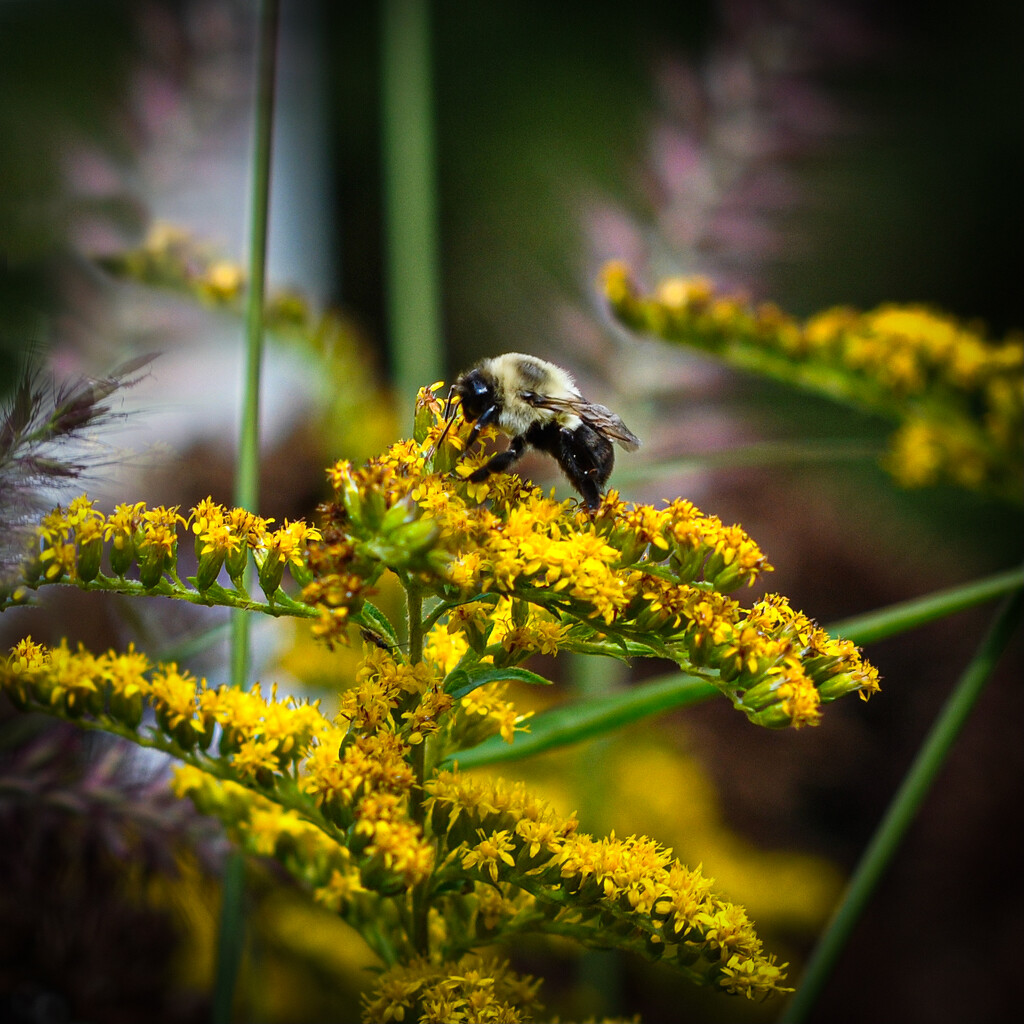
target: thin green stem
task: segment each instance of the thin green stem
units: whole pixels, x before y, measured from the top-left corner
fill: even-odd
[[[785,441],[757,443],[718,451],[705,452],[685,458],[660,461],[646,465],[624,464],[616,469],[616,484],[633,483],[675,477],[681,474],[712,470],[748,467],[765,467],[792,464],[834,463],[838,461],[863,461],[877,459],[883,452],[881,444],[868,440],[835,440],[789,442]]]
[[[409,580],[406,585],[407,597],[409,657],[410,663],[416,664],[422,661],[424,632],[423,607],[423,592],[415,581]]]
[[[1024,569],[1016,569],[900,603],[828,626],[831,635],[844,637],[858,644],[870,644],[959,612],[1012,592],[1024,586]]]
[[[437,225],[429,15],[431,5],[425,0],[385,0],[382,6],[382,94],[383,168],[389,315],[392,363],[398,394],[407,397],[402,406],[409,409],[405,426],[412,427],[411,398],[419,388],[443,376],[439,287]]]
[[[799,988],[782,1017],[783,1024],[799,1024],[805,1020],[833,969],[852,931],[946,760],[952,746],[985,687],[1020,620],[1024,602],[1024,590],[1019,590],[1002,605],[989,631],[928,735],[850,881],[843,900],[818,944],[807,966]]]
[[[227,859],[224,872],[221,913],[219,924],[215,981],[213,997],[212,1020],[216,1022],[230,1022],[235,988],[235,983],[241,962],[245,941],[244,900],[244,858],[236,852]]]
[[[250,235],[245,326],[245,370],[235,494],[235,504],[254,512],[258,503],[259,477],[259,400],[264,332],[265,287],[270,185],[272,134],[274,110],[279,7],[278,0],[263,0],[261,7],[256,78],[256,94],[250,191]],[[243,612],[236,612],[233,618],[231,678],[236,686],[246,686],[248,673],[249,619]],[[250,590],[253,573],[251,566],[246,570],[246,587]]]
[[[235,495],[236,504],[255,513],[258,504],[259,452],[259,400],[264,327],[265,286],[270,184],[270,174],[279,14],[278,0],[263,0],[260,10],[256,80],[256,99],[250,191],[250,236],[245,332],[245,371]],[[212,1020],[216,1024],[229,1024],[244,944],[244,862],[241,852],[234,852],[226,865],[216,971]],[[246,687],[249,671],[249,618],[246,612],[237,608],[232,615],[231,678],[234,687]],[[246,589],[252,589],[253,569],[249,566],[244,577]]]
[[[75,581],[64,579],[35,584],[29,589],[38,589],[42,586],[73,586],[86,591],[100,591],[135,597],[149,597],[158,596],[210,607],[227,607],[243,612],[250,612],[270,615],[275,617],[292,616],[304,618],[315,618],[318,613],[316,608],[290,598],[282,591],[276,592],[273,603],[260,601],[238,591],[228,590],[216,584],[205,591],[191,589],[179,580],[177,584],[165,578],[153,587],[147,587],[138,580],[107,576],[101,573],[88,582]],[[0,603],[0,611],[9,606],[16,606],[16,602]]]

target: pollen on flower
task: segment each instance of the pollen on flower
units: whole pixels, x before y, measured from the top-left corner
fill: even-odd
[[[490,637],[492,643],[499,642],[504,650],[518,658],[532,653],[556,656],[569,631],[569,625],[558,621],[552,614],[541,608],[529,608],[526,622],[517,622],[513,615],[512,602],[503,598],[493,616],[493,627]]]
[[[327,883],[316,889],[313,894],[316,901],[337,913],[342,911],[347,904],[370,891],[362,884],[359,873],[355,871],[343,872],[335,868],[331,873]]]
[[[454,668],[469,649],[469,643],[462,634],[446,626],[435,626],[425,638],[423,655],[425,661],[433,667],[438,674],[444,676]]]
[[[199,729],[195,716],[198,709],[197,698],[197,690],[203,684],[188,672],[179,670],[176,664],[172,663],[161,667],[151,675],[149,689],[151,697],[163,725],[170,730],[174,730],[184,723]]]
[[[280,768],[277,740],[257,737],[248,737],[239,744],[238,748],[231,756],[231,763],[242,778],[263,779],[268,773],[272,773]]]
[[[316,528],[301,520],[293,522],[286,520],[282,527],[265,538],[263,542],[268,549],[276,550],[284,561],[296,564],[302,564],[306,547],[310,542],[322,540],[320,531]]]

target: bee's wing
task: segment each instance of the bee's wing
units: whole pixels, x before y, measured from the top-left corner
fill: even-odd
[[[531,405],[558,413],[563,412],[572,412],[596,431],[616,442],[627,451],[636,451],[641,445],[641,441],[625,424],[619,416],[603,405],[588,402],[580,396],[558,396],[537,395],[529,400]]]
[[[621,418],[603,405],[583,402],[577,410],[581,419],[596,430],[615,441],[627,451],[636,451],[641,445],[641,441],[625,424]]]

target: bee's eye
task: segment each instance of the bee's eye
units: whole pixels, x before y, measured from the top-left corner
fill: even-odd
[[[494,402],[495,397],[493,386],[476,371],[472,371],[463,378],[458,390],[462,403],[463,413],[468,420],[474,420],[484,413]]]

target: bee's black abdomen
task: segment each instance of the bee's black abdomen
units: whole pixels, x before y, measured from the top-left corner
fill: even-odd
[[[599,508],[602,494],[614,464],[614,451],[612,443],[602,435],[584,423],[570,430],[555,422],[534,426],[527,431],[526,439],[533,447],[546,452],[555,458],[576,490],[581,494],[590,511],[595,511]]]
[[[558,459],[560,447],[560,435],[563,429],[556,421],[550,421],[545,423],[535,423],[528,428],[525,435],[527,442],[533,447]]]

